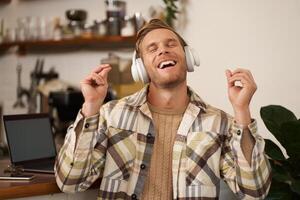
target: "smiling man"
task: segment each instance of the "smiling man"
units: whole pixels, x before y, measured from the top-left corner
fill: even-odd
[[[233,117],[218,109],[204,102],[187,84],[186,79],[187,71],[191,71],[192,66],[188,62],[187,55],[188,47],[185,41],[175,31],[160,20],[153,19],[139,31],[136,44],[136,56],[142,63],[138,66],[146,71],[138,75],[141,80],[149,83],[141,91],[117,101],[112,101],[102,105],[108,89],[107,76],[111,69],[110,65],[102,65],[98,67],[80,83],[85,101],[73,125],[70,126],[55,166],[57,184],[63,192],[74,192],[87,190],[96,179],[102,178],[97,199],[218,199],[221,178],[225,181],[239,199],[263,199],[267,194],[271,183],[270,172],[270,166],[264,154],[264,140],[257,132],[256,121],[251,118],[249,106],[252,97],[256,90],[256,84],[250,72],[244,69],[238,69],[226,72],[229,99],[233,107],[234,113]],[[241,82],[241,86],[236,85],[236,81]],[[134,63],[133,70],[137,67]]]

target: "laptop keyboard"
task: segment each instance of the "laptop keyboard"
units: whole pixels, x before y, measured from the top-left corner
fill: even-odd
[[[51,172],[54,168],[54,162],[56,161],[46,161],[48,162],[34,163],[29,163],[25,165],[24,166],[25,169],[30,169],[45,170],[51,170]]]

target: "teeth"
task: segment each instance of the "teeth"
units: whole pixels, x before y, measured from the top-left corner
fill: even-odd
[[[159,68],[161,69],[168,65],[172,65],[172,66],[176,64],[175,61],[171,60],[167,61],[164,61],[160,63]]]

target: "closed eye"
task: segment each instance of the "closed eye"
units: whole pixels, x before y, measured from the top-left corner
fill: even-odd
[[[155,46],[148,48],[148,52],[154,53],[157,49],[157,47],[153,47]]]
[[[158,47],[157,46],[155,43],[151,43],[151,44],[147,46],[146,51],[152,53],[156,51]]]
[[[169,47],[176,47],[177,46],[177,42],[173,40],[171,41],[169,41],[168,46]]]
[[[166,40],[165,43],[166,46],[171,48],[174,47],[178,46],[179,42],[178,40],[177,42],[177,40],[173,38],[170,38]]]

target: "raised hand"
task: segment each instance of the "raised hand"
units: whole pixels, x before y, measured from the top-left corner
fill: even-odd
[[[235,71],[226,70],[227,81],[228,85],[228,93],[229,99],[233,107],[236,117],[237,121],[241,121],[239,123],[246,124],[250,123],[251,119],[250,115],[249,106],[251,100],[257,88],[256,84],[252,75],[250,71],[245,69],[237,68],[239,69],[233,70]],[[240,84],[236,85],[238,81]]]
[[[109,64],[102,64],[96,68],[86,77],[82,80],[80,84],[82,93],[84,97],[85,101],[82,108],[82,112],[85,117],[91,116],[97,113],[102,105],[107,93],[108,87],[107,79],[108,73],[112,68],[111,68]]]

